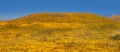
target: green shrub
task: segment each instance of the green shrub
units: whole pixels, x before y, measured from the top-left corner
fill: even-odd
[[[118,26],[114,24],[105,24],[101,26],[100,29],[101,30],[113,30],[118,29]]]
[[[120,40],[120,34],[110,37],[110,39],[115,40]]]
[[[5,30],[6,29],[7,30],[11,30],[20,28],[15,24],[7,24],[5,25],[0,29]]]

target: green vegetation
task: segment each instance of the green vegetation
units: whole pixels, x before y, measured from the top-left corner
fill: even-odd
[[[120,35],[114,35],[116,36],[112,36],[111,39],[116,40],[120,40]]]

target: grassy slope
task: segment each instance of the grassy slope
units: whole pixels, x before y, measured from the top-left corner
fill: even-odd
[[[119,39],[120,31],[120,23],[118,22],[112,21],[101,16],[93,14],[85,13],[42,13],[40,14],[34,14],[20,18],[14,20],[3,22],[0,23],[0,51],[4,51],[11,52],[13,51],[18,52],[91,52],[95,51],[106,52],[119,52],[120,50],[120,43]]]
[[[109,19],[116,21],[119,21],[120,23],[120,15],[117,15],[109,17]]]

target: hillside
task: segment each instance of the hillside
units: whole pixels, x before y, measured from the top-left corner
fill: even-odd
[[[73,22],[73,23],[77,23],[78,22],[79,23],[79,22],[84,22],[85,23],[85,22],[88,23],[88,22],[91,22],[92,23],[92,22],[103,22],[103,21],[106,22],[110,20],[105,19],[104,17],[96,14],[90,14],[90,13],[39,13],[39,14],[31,14],[32,15],[24,16],[25,17],[18,18],[11,21],[20,22],[22,21],[22,22],[29,22],[30,24],[31,22],[56,22],[56,23],[61,23],[61,22],[64,22],[64,23],[67,22],[67,23],[72,23]],[[98,19],[100,19],[98,20]],[[86,21],[87,21],[87,22]]]
[[[0,23],[0,52],[119,52],[120,50],[120,23],[103,17],[103,16],[98,15],[89,13],[41,13],[37,14],[33,14],[19,18],[7,21],[1,22]]]
[[[109,19],[116,21],[119,21],[120,23],[120,15],[117,15],[109,17]]]

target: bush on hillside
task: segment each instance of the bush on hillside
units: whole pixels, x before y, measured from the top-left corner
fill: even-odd
[[[114,24],[105,24],[101,26],[100,29],[103,30],[113,30],[118,29],[118,26]]]
[[[17,25],[13,24],[7,24],[2,27],[3,30],[8,29],[10,30],[14,29],[18,29],[19,27]]]
[[[120,40],[120,34],[110,37],[110,39],[115,40]]]

